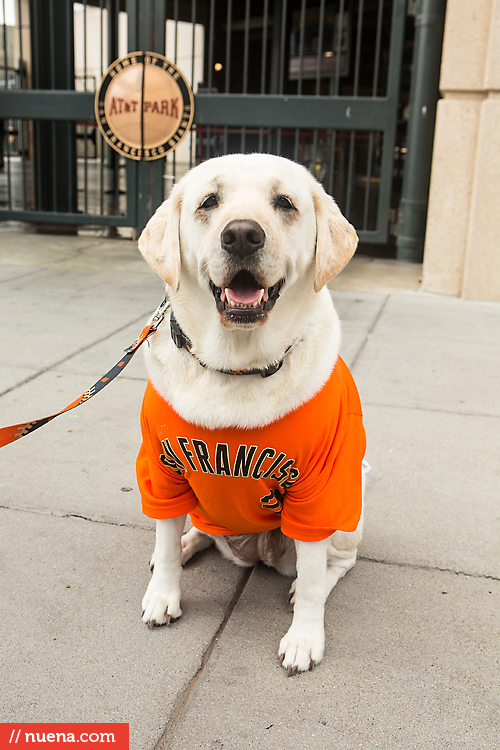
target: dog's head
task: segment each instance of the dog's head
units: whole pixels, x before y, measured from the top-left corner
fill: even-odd
[[[284,158],[263,154],[236,154],[212,159],[191,170],[174,188],[170,197],[151,218],[139,240],[139,247],[146,260],[175,292],[182,293],[187,304],[191,295],[210,294],[225,329],[252,328],[265,324],[280,295],[300,280],[305,280],[316,293],[342,269],[352,256],[357,246],[357,236],[354,229],[342,215],[335,202],[305,168]]]

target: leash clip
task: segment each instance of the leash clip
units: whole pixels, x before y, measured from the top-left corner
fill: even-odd
[[[165,296],[160,304],[149,321],[148,320],[148,325],[151,326],[151,332],[156,331],[160,324],[163,320],[167,311],[170,306],[170,301]]]

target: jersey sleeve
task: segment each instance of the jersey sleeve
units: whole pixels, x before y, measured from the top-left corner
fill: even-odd
[[[195,509],[198,503],[197,499],[188,482],[184,476],[161,462],[162,448],[159,439],[151,428],[147,417],[146,404],[146,398],[141,413],[142,444],[138,455],[136,467],[139,489],[141,493],[143,513],[150,518],[159,519],[174,518],[185,514]]]
[[[349,409],[342,415],[336,430],[330,430],[313,453],[314,459],[299,480],[287,490],[283,504],[281,530],[287,537],[303,541],[318,541],[332,535],[337,530],[352,532],[357,528],[362,513],[362,462],[367,446],[360,407],[353,412]]]

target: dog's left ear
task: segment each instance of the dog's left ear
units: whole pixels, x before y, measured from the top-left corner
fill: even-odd
[[[173,290],[177,291],[180,279],[180,247],[179,232],[180,210],[182,198],[182,187],[174,187],[170,196],[157,210],[147,224],[140,236],[138,243],[140,251],[148,263]]]
[[[353,227],[342,214],[333,199],[317,183],[313,190],[313,197],[316,216],[317,237],[316,242],[316,263],[314,289],[318,293],[328,281],[341,271],[354,254],[358,243],[358,237]]]

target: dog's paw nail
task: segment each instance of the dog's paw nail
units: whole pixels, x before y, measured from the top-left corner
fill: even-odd
[[[290,665],[287,670],[287,677],[291,677],[291,676],[295,675],[298,670],[298,668],[297,666],[293,666],[293,667]]]
[[[167,626],[170,625],[170,624],[172,620],[172,616],[169,614],[168,613],[166,624]]]
[[[141,618],[142,617],[143,617],[145,613],[145,610],[142,610]]]
[[[284,653],[280,655],[279,660],[280,665],[282,665],[285,657],[285,653]]]
[[[156,620],[149,620],[147,624],[147,625],[149,629],[153,629],[156,623]]]
[[[311,660],[309,668],[309,671],[313,671],[316,664],[314,660]]]

